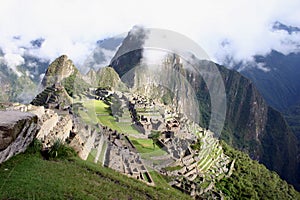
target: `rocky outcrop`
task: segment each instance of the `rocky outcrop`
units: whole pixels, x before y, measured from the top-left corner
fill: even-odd
[[[21,152],[24,152],[28,146],[36,136],[39,130],[38,121],[38,117],[34,114],[17,111],[0,111],[0,163],[4,162],[13,156]]]
[[[53,84],[61,82],[63,79],[68,77],[72,75],[72,74],[76,74],[78,71],[73,63],[66,55],[62,55],[50,64],[42,81],[42,85],[45,87],[53,85]]]
[[[44,108],[46,107],[40,106],[35,106],[30,104],[28,105],[20,104],[16,104],[14,105],[10,105],[10,106],[6,108],[6,110],[26,112],[32,113],[38,117],[38,124],[40,128],[36,134],[36,138],[40,140],[42,143],[44,148],[46,148],[52,146],[55,141],[59,140],[63,142],[66,142],[69,137],[73,127],[72,116],[66,111],[64,112],[60,111],[59,114],[53,110],[49,109]]]

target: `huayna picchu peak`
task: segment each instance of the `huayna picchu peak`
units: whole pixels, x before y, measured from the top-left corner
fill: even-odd
[[[42,86],[46,87],[62,81],[63,79],[68,77],[72,75],[73,74],[77,74],[78,72],[77,68],[75,66],[71,60],[65,55],[62,55],[52,62],[49,66],[42,81]]]

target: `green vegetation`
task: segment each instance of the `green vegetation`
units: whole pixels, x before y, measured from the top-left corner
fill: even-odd
[[[52,146],[49,149],[47,153],[50,159],[64,159],[72,157],[76,155],[76,152],[72,148],[68,146],[63,144],[61,140],[56,140]]]
[[[121,132],[121,130],[116,123],[115,118],[111,115],[111,111],[109,105],[106,104],[102,101],[94,100],[84,101],[83,105],[87,110],[86,114],[84,114],[82,110],[82,112],[80,112],[81,117],[83,117],[84,121],[88,122],[90,120],[95,123],[99,123],[112,129]]]
[[[161,100],[164,105],[168,105],[172,104],[173,99],[174,97],[174,93],[172,92],[168,89],[164,88],[165,90],[165,92],[161,98]]]
[[[234,170],[230,178],[224,178],[216,184],[217,188],[221,190],[229,199],[300,199],[300,194],[292,187],[294,186],[289,185],[284,181],[274,172],[269,171],[265,166],[260,164],[256,161],[251,160],[248,155],[239,151],[235,150],[224,142],[222,144],[225,154],[232,158],[236,159]]]
[[[119,127],[117,127],[115,123],[115,120],[112,115],[111,117],[111,112],[109,106],[102,101],[94,100],[87,100],[89,101],[85,101],[82,105],[84,106],[85,110],[78,110],[79,114],[86,123],[91,124],[96,124],[99,122],[103,125],[104,125],[116,130],[120,130]]]
[[[97,149],[91,149],[91,150],[88,156],[87,161],[92,162],[94,162],[97,152]]]
[[[159,150],[159,145],[158,147],[156,143],[154,148],[152,139],[143,139],[130,137],[131,142],[132,142],[137,149],[139,153],[153,153],[155,149],[156,150],[160,151]],[[163,152],[165,151],[160,150]]]
[[[141,157],[144,159],[149,159],[150,161],[152,157],[166,155],[167,153],[159,147],[156,143],[153,146],[153,140],[151,139],[143,139],[131,137],[129,137],[130,140],[136,148],[139,153],[141,153]]]
[[[77,157],[61,160],[52,161],[43,159],[40,153],[36,153],[32,154],[28,152],[16,156],[0,165],[0,199],[190,199],[190,197],[170,187],[164,179],[159,175],[154,176],[151,172],[154,181],[159,180],[158,184],[154,187],[149,186],[137,180],[133,179],[107,168],[101,167],[96,164],[81,160]]]
[[[69,96],[72,97],[76,94],[80,94],[87,90],[90,86],[89,84],[88,84],[78,76],[79,72],[76,70],[75,72],[68,77],[64,79],[63,78],[62,84],[66,90]]]
[[[149,137],[148,138],[152,140],[153,144],[153,145],[154,150],[158,142],[159,137],[161,136],[161,132],[159,131],[151,130],[151,134],[147,136]]]
[[[289,108],[289,109],[285,114],[285,118],[298,139],[300,142],[300,103],[296,105]]]
[[[38,153],[41,152],[42,148],[42,142],[36,138],[31,142],[31,143],[27,149],[26,152],[32,154]]]
[[[111,111],[110,106],[103,102],[104,101],[94,100],[90,100],[86,101],[82,104],[86,110],[86,112],[82,110],[78,111],[83,120],[88,124],[95,124],[99,122],[101,124],[119,132],[121,132],[131,134],[139,134],[139,132],[130,124],[132,123],[122,122],[116,122],[116,120],[112,115]]]
[[[182,166],[168,166],[170,167],[166,167],[165,170],[170,171],[174,171],[182,169]]]
[[[78,109],[78,113],[79,115],[86,124],[94,125],[98,123],[98,120],[96,115],[94,111],[92,110],[94,109],[87,109],[86,112],[83,110]]]
[[[105,68],[100,68],[97,73],[99,81],[98,83],[98,87],[104,88],[110,90],[113,88],[116,89],[116,88],[121,89],[125,89],[125,87],[120,80],[119,76],[116,72],[112,67],[103,67]]]
[[[174,191],[178,192],[179,191],[173,188],[173,187],[168,184],[168,183],[172,181],[173,179],[167,176],[161,174],[153,170],[148,172],[150,173],[150,174],[157,188],[164,188],[164,190]],[[189,199],[189,197],[185,197],[188,199]]]
[[[196,143],[191,145],[191,148],[194,150],[198,150],[196,149],[200,150],[203,144],[203,142],[201,142],[200,138],[199,140],[198,138]]]
[[[134,127],[133,126],[131,123],[123,122],[117,122],[118,127],[121,129],[121,132],[131,134],[140,134],[140,132]]]

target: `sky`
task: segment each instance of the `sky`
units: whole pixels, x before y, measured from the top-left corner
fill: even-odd
[[[52,60],[62,54],[66,54],[77,63],[83,63],[85,59],[94,49],[96,41],[108,37],[112,37],[127,32],[135,25],[139,25],[149,28],[155,28],[168,29],[183,34],[198,43],[207,53],[212,60],[222,63],[226,57],[230,56],[235,60],[251,60],[253,55],[260,54],[265,55],[273,49],[286,53],[295,51],[300,48],[295,45],[300,42],[300,33],[289,34],[285,31],[272,31],[272,25],[276,20],[288,25],[300,27],[300,0],[254,0],[250,1],[236,0],[228,0],[224,1],[218,0],[203,1],[199,0],[195,1],[155,0],[148,1],[134,0],[124,1],[108,0],[104,1],[96,0],[0,0],[0,47],[13,67],[17,64],[22,62],[22,56],[26,47],[30,46],[30,41],[39,38],[46,39],[41,48],[31,50],[31,53],[43,58]]]

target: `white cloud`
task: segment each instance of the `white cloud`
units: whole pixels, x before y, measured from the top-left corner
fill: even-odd
[[[161,50],[147,49],[143,51],[143,58],[142,63],[145,64],[153,66],[157,66],[163,62],[168,54],[169,53]]]
[[[264,72],[269,72],[270,70],[271,69],[264,65],[266,64],[263,63],[258,63],[257,66],[257,68],[263,71]]]
[[[45,41],[41,49],[30,50],[32,54],[53,59],[61,54],[67,54],[77,63],[82,63],[92,50],[94,42],[109,36],[113,36],[127,31],[137,24],[149,27],[169,29],[181,33],[194,40],[207,52],[210,57],[220,62],[226,52],[239,60],[243,59],[251,60],[251,56],[258,53],[264,54],[273,49],[289,52],[296,47],[285,42],[290,41],[299,41],[299,34],[289,35],[284,32],[271,32],[270,27],[272,22],[277,21],[291,25],[300,27],[300,0],[266,0],[240,1],[236,0],[222,1],[215,0],[207,1],[178,1],[170,0],[164,1],[158,0],[148,1],[128,0],[130,1],[68,0],[61,1],[57,0],[29,0],[25,1],[11,0],[0,0],[1,5],[0,10],[0,45],[5,53],[13,53],[21,55],[23,50],[19,47],[30,45],[30,40],[42,37]],[[220,44],[225,38],[230,42],[224,50]],[[20,40],[11,39],[14,36],[21,36]]]
[[[21,56],[17,54],[12,54],[8,53],[10,54],[5,54],[3,58],[2,58],[5,64],[10,68],[19,76],[21,76],[21,73],[17,70],[17,66],[24,64],[24,58]]]

